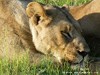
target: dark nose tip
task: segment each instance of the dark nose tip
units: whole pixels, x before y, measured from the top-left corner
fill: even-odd
[[[81,51],[83,52],[78,51],[78,53],[84,57],[89,54],[89,52]]]

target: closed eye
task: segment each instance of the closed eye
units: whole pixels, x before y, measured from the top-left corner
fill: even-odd
[[[71,41],[72,39],[72,37],[70,33],[63,31],[61,31],[61,33],[67,41]]]

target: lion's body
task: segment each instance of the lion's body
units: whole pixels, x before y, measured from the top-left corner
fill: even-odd
[[[100,39],[100,9],[99,11],[100,7],[100,3],[99,5],[100,1],[100,0],[94,0],[88,3],[83,5],[70,7],[70,12],[77,21],[78,19],[79,24],[80,23],[82,30],[83,28],[83,33],[86,35],[91,35],[97,37],[99,37]]]
[[[6,54],[7,55],[13,57],[12,55],[14,55],[14,53],[20,52],[21,50],[21,52],[25,50],[27,48],[33,50],[35,50],[33,43],[31,41],[31,34],[29,28],[28,18],[27,17],[25,13],[25,8],[24,10],[20,2],[15,0],[0,0],[0,55],[4,56],[4,58]],[[8,53],[8,54],[5,53],[9,52]],[[8,50],[7,52],[5,51]]]

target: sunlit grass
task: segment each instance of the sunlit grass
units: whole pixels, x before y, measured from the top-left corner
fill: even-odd
[[[88,71],[87,68],[84,68],[84,71],[81,71],[77,69],[75,70],[71,69],[70,65],[68,63],[64,63],[62,66],[56,65],[51,61],[53,60],[49,60],[46,58],[41,61],[41,64],[35,65],[37,64],[30,63],[30,61],[28,55],[26,54],[27,55],[20,58],[21,57],[19,57],[12,60],[6,59],[7,58],[1,59],[0,60],[0,75],[74,75],[76,72],[77,74],[75,75],[78,75],[78,73],[86,74],[84,73],[87,72],[87,74],[85,75],[90,75],[89,72],[90,72],[88,68]]]
[[[61,6],[65,4],[68,5],[78,5],[86,3],[92,1],[90,0],[34,0],[45,4],[55,5],[60,6]]]

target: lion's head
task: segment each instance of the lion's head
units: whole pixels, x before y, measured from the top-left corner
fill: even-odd
[[[32,31],[32,36],[34,44],[37,50],[45,54],[49,54],[57,58],[58,61],[62,63],[64,61],[62,60],[67,61],[68,61],[72,63],[79,63],[83,61],[84,57],[88,54],[89,50],[89,48],[81,34],[81,33],[80,29],[81,30],[78,25],[78,24],[68,12],[61,8],[54,6],[48,6],[40,4],[36,2],[32,2],[28,4],[26,11],[28,16],[29,16],[30,27],[31,33]]]

